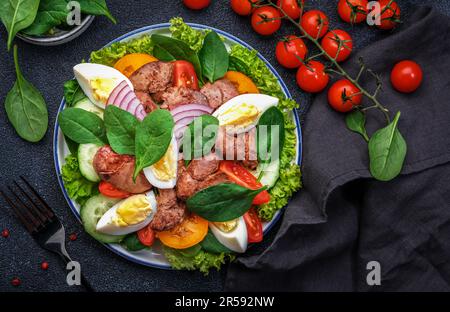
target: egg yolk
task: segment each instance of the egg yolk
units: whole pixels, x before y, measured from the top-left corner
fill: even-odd
[[[145,220],[152,212],[152,208],[150,203],[146,195],[134,195],[124,200],[121,205],[117,209],[115,218],[112,220],[115,224],[122,227],[137,224]]]
[[[175,166],[174,167],[175,162],[172,151],[172,145],[170,145],[165,155],[157,162],[152,166],[152,170],[155,175],[158,179],[163,181],[167,181],[176,177]]]
[[[228,233],[232,231],[237,227],[238,223],[238,219],[233,219],[235,220],[232,220],[224,222],[214,222],[213,224],[221,231],[225,233]]]
[[[92,89],[92,93],[95,100],[106,104],[107,101],[110,95],[116,84],[116,80],[115,79],[105,78],[95,78],[97,79],[92,79],[90,80],[90,84]]]
[[[236,107],[236,106],[231,107],[222,113],[219,119],[222,125],[227,126],[225,125],[241,126],[245,127],[255,122],[260,113],[257,107],[251,104],[244,103]]]

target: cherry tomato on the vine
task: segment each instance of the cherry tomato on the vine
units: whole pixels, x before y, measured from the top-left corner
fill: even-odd
[[[328,31],[329,21],[327,16],[322,11],[318,10],[312,10],[307,12],[302,16],[301,21],[301,26],[305,32],[314,38],[322,38]]]
[[[322,40],[321,44],[323,49],[327,52],[327,54],[333,58],[336,58],[336,62],[341,62],[347,59],[350,55],[352,51],[353,47],[353,42],[351,36],[346,31],[337,29],[332,31],[328,32]]]
[[[265,6],[256,9],[253,13],[251,19],[251,24],[253,28],[258,34],[265,35],[270,35],[276,32],[281,26],[281,15],[278,9],[270,6]]]
[[[295,20],[299,18],[301,15],[303,10],[304,0],[278,0],[277,2],[277,6],[281,8],[286,14],[286,15]]]
[[[276,46],[276,56],[277,60],[283,67],[291,69],[293,68],[297,68],[302,65],[302,60],[304,60],[308,50],[303,40],[293,35],[289,35],[278,42]]]
[[[200,10],[205,8],[209,6],[211,1],[212,0],[183,0],[184,5],[189,8],[195,10]]]
[[[391,82],[393,86],[397,91],[405,93],[409,93],[413,92],[419,88],[422,82],[423,78],[423,72],[419,64],[413,61],[409,60],[405,60],[396,64],[393,69],[391,73]]]
[[[230,3],[233,10],[233,11],[239,15],[246,16],[250,15],[253,11],[254,9],[251,3],[256,4],[261,0],[231,0]]]
[[[367,17],[368,11],[367,6],[368,8],[368,0],[339,0],[338,5],[338,13],[342,20],[348,23],[357,24],[363,22]]]
[[[381,22],[380,20],[381,24],[376,26],[379,28],[384,30],[388,30],[392,29],[396,27],[400,20],[401,12],[400,8],[396,2],[394,0],[389,6],[389,4],[391,0],[379,0],[381,12],[381,18],[380,16]]]
[[[353,83],[346,79],[342,79],[334,83],[328,92],[328,101],[331,107],[337,111],[345,113],[351,111],[353,107],[361,104],[362,100],[362,95],[357,87]]]
[[[317,61],[312,60],[307,64],[301,66],[298,70],[296,76],[297,83],[301,89],[307,92],[312,93],[316,93],[320,92],[325,89],[328,84],[329,80],[329,75],[325,71],[325,65]]]

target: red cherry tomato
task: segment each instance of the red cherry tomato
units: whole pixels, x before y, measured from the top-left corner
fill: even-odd
[[[352,110],[354,106],[360,105],[362,101],[362,95],[357,87],[347,79],[343,79],[334,83],[328,92],[328,100],[331,107],[337,111],[342,113],[348,112]]]
[[[196,10],[200,10],[205,8],[209,6],[211,1],[212,0],[183,0],[184,5],[190,9]]]
[[[233,10],[233,11],[239,15],[246,16],[250,15],[253,11],[254,9],[251,3],[256,4],[261,0],[231,0],[230,3]]]
[[[256,9],[253,13],[251,19],[251,23],[252,27],[258,34],[265,35],[270,35],[276,32],[281,26],[281,16],[280,12],[276,8],[269,6],[265,6]]]
[[[277,2],[277,6],[281,8],[286,14],[286,15],[295,20],[298,19],[301,15],[303,10],[304,0],[293,0],[278,0]]]
[[[312,93],[316,93],[320,92],[325,89],[328,84],[329,80],[329,75],[325,71],[325,65],[317,61],[312,60],[306,65],[301,66],[298,71],[296,76],[297,82],[300,88],[306,92]]]
[[[290,35],[278,42],[276,46],[276,57],[278,62],[284,67],[292,69],[293,68],[297,68],[302,65],[302,60],[304,60],[308,51],[308,50],[303,40],[293,35]]]
[[[251,243],[257,243],[262,241],[263,239],[263,232],[262,223],[255,209],[253,208],[252,208],[246,212],[243,217],[246,225],[247,230],[248,242]]]
[[[99,185],[99,189],[100,193],[108,197],[117,198],[126,198],[132,195],[131,193],[117,189],[114,185],[110,183],[105,181],[101,181]]]
[[[391,73],[391,82],[393,86],[397,91],[405,93],[409,93],[413,92],[419,88],[422,82],[423,78],[423,72],[419,64],[413,61],[408,60],[404,60],[396,64],[393,69]]]
[[[239,164],[233,161],[221,161],[219,168],[222,172],[226,174],[233,182],[241,186],[254,190],[259,189],[263,186],[249,171]],[[254,199],[252,205],[259,205],[270,202],[270,196],[266,189],[257,195]]]
[[[178,60],[173,62],[174,66],[173,73],[173,86],[181,86],[189,88],[195,90],[199,90],[198,79],[194,67],[190,62],[182,60]]]
[[[399,21],[401,16],[401,12],[400,8],[396,2],[395,1],[391,3],[388,8],[389,1],[391,0],[379,0],[381,12],[381,24],[376,26],[379,28],[385,30],[390,30],[396,27]]]
[[[150,226],[147,226],[137,232],[137,236],[140,242],[144,245],[148,247],[150,247],[153,245],[155,238],[155,233],[151,228]]]
[[[351,36],[347,32],[337,29],[339,30],[333,30],[327,33],[322,40],[321,44],[323,48],[327,53],[331,57],[336,59],[339,63],[345,60],[350,56],[353,48],[353,42]],[[342,43],[339,50],[339,39]]]
[[[329,22],[328,17],[322,11],[318,10],[312,10],[307,12],[302,16],[301,21],[301,26],[305,32],[314,38],[322,38],[326,34],[328,30]],[[320,35],[319,33],[320,30]]]
[[[368,8],[367,10],[368,4],[368,0],[339,0],[338,5],[338,13],[342,20],[348,23],[357,24],[362,22],[367,19]]]

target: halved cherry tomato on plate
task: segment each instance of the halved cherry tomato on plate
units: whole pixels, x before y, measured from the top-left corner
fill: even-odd
[[[247,230],[248,242],[251,243],[257,243],[262,241],[263,239],[263,234],[262,223],[255,209],[253,208],[252,208],[246,212],[243,217],[246,225]]]
[[[254,83],[249,77],[242,73],[235,71],[227,71],[224,77],[225,78],[229,80],[237,87],[239,94],[258,93],[259,93],[259,91],[257,87]]]
[[[108,182],[104,181],[101,181],[99,185],[99,189],[100,193],[108,197],[115,198],[126,198],[131,196],[132,194],[128,192],[121,190],[117,188],[112,184]]]
[[[123,73],[126,77],[130,77],[134,72],[144,65],[148,63],[158,61],[158,59],[148,54],[142,53],[132,53],[126,55],[120,59],[115,63],[114,68]]]
[[[256,177],[245,168],[241,165],[233,161],[221,161],[219,168],[224,173],[235,183],[243,187],[254,190],[260,189],[263,185],[258,181]],[[252,203],[254,205],[259,205],[270,202],[270,195],[266,189],[257,195],[254,199]]]
[[[198,79],[194,67],[190,62],[183,60],[178,60],[173,62],[174,66],[173,73],[173,86],[179,86],[186,87],[195,90],[199,90]]]
[[[148,247],[150,247],[153,245],[155,238],[155,233],[149,225],[147,225],[147,226],[137,232],[137,236],[139,240],[141,243],[142,244]]]
[[[185,218],[183,222],[171,229],[166,231],[159,232],[158,231],[156,235],[164,245],[176,249],[185,249],[193,246],[197,244],[202,241],[208,232],[208,221],[195,214],[191,214]]]

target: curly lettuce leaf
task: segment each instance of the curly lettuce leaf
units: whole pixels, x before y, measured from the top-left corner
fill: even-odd
[[[170,30],[172,34],[172,37],[180,40],[188,44],[193,51],[199,52],[202,47],[204,38],[210,31],[208,30],[204,31],[196,30],[192,28],[185,23],[181,17],[175,17],[170,20]]]
[[[179,270],[198,270],[206,275],[210,274],[209,273],[210,269],[215,268],[219,271],[223,264],[229,261],[233,261],[236,257],[232,254],[228,253],[224,253],[216,254],[205,252],[204,250],[200,250],[195,256],[191,256],[183,255],[182,253],[175,249],[164,247],[163,250],[166,258],[170,264],[172,268]]]
[[[66,162],[62,168],[62,177],[64,184],[66,190],[70,198],[77,202],[82,207],[88,199],[94,195],[98,194],[98,184],[93,182],[89,181],[81,175],[79,168],[78,157],[70,155],[65,158]]]
[[[145,35],[138,38],[127,41],[113,43],[112,45],[91,53],[90,58],[92,63],[96,63],[105,65],[109,66],[113,66],[119,59],[128,54],[133,53],[141,53],[152,54],[153,50],[153,44],[149,35]]]

